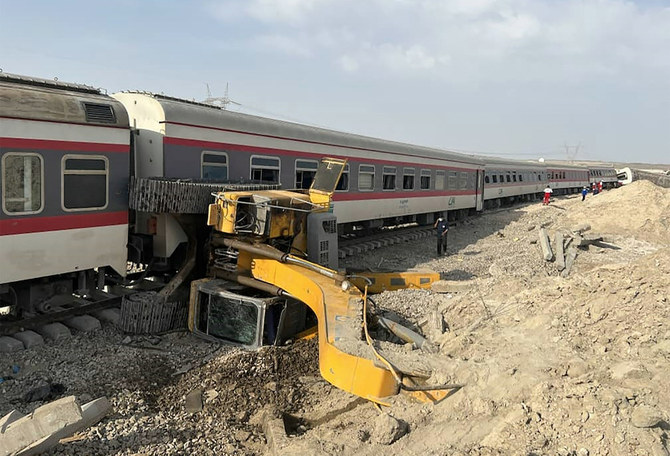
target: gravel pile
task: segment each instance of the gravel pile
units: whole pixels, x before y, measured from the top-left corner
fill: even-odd
[[[258,422],[250,425],[249,419],[265,406],[270,405],[289,413],[299,410],[316,398],[301,394],[300,377],[313,378],[318,375],[317,340],[297,343],[286,347],[269,347],[257,352],[249,352],[203,341],[187,333],[174,333],[159,337],[126,336],[113,328],[107,327],[97,333],[76,335],[69,340],[11,354],[1,354],[0,367],[9,374],[12,366],[19,366],[19,372],[0,384],[0,416],[14,409],[26,414],[50,400],[67,395],[75,395],[82,404],[103,395],[108,397],[114,410],[98,424],[82,432],[74,442],[56,446],[47,455],[168,455],[187,454],[210,455],[232,454],[249,455],[263,453],[266,443]],[[65,387],[42,401],[25,401],[25,394],[36,388],[61,385]],[[197,389],[202,391],[203,411],[192,413],[185,412],[185,396]]]

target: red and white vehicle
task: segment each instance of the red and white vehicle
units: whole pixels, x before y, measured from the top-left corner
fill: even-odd
[[[125,109],[114,99],[91,87],[9,75],[0,73],[0,186],[2,190],[0,217],[0,250],[3,260],[0,264],[0,293],[11,302],[22,294],[33,306],[45,307],[54,287],[69,289],[83,286],[87,271],[108,266],[125,276],[128,223],[127,189],[129,162],[129,126]],[[60,280],[37,285],[31,280],[59,274]]]
[[[484,198],[487,206],[497,206],[506,201],[520,200],[537,196],[541,194],[547,182],[546,168],[543,164],[526,161],[510,160],[488,157],[484,159],[486,168]]]
[[[158,176],[188,178],[215,178],[279,183],[283,188],[308,188],[321,157],[347,158],[348,164],[334,198],[334,210],[341,231],[357,226],[370,227],[401,221],[432,223],[436,214],[471,208],[481,210],[483,201],[483,161],[473,156],[361,136],[227,111],[213,106],[148,93],[125,92],[112,95],[126,107],[132,125],[138,129],[139,134],[136,138],[136,175],[143,177]]]
[[[550,185],[555,194],[563,194],[576,193],[580,192],[583,187],[589,185],[589,176],[588,169],[581,166],[562,164],[547,164],[546,167]]]

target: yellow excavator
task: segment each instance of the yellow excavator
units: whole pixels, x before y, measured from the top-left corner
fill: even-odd
[[[293,191],[279,190],[222,192],[215,194],[215,202],[209,206],[208,224],[213,228],[209,246],[208,278],[192,282],[189,306],[189,329],[202,337],[253,348],[310,333],[309,327],[314,325],[319,345],[319,364],[321,376],[334,386],[381,405],[388,405],[388,397],[404,392],[424,401],[438,402],[460,385],[424,385],[428,374],[405,360],[407,356],[392,358],[392,353],[384,354],[368,332],[368,286],[376,291],[412,286],[426,288],[440,276],[430,271],[407,271],[400,273],[357,273],[352,276],[338,270],[337,233],[336,218],[330,210],[332,195],[346,164],[344,160],[324,158],[320,163],[309,191]],[[379,317],[386,328],[405,341],[420,344],[426,340],[409,329]]]

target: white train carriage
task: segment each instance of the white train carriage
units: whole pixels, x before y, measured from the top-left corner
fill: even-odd
[[[355,135],[271,119],[231,112],[215,107],[148,93],[124,92],[112,95],[127,108],[131,125],[136,128],[136,172],[138,176],[152,176],[231,179],[238,181],[261,181],[278,183],[284,188],[308,188],[319,159],[325,156],[348,159],[348,164],[334,197],[333,209],[342,228],[360,225],[367,227],[397,220],[416,220],[429,224],[435,215],[449,211],[474,208],[481,209],[483,201],[483,161],[472,156]]]
[[[589,166],[588,169],[589,176],[589,180],[590,184],[602,182],[604,188],[613,188],[617,186],[619,181],[615,167],[599,166]]]
[[[585,186],[589,186],[589,176],[588,171],[585,167],[574,165],[551,163],[546,164],[549,183],[555,194],[561,194],[578,193]]]
[[[120,274],[126,275],[126,246],[128,225],[127,194],[130,137],[127,115],[121,104],[92,87],[17,76],[0,73],[0,150],[1,172],[0,251],[4,260],[0,265],[0,301],[14,305],[23,292],[31,305],[48,300],[59,286],[68,288],[71,281],[64,280],[57,286],[44,285],[34,286],[28,283],[32,279],[90,270],[94,268],[110,266]]]
[[[527,199],[541,194],[547,182],[547,176],[546,169],[542,164],[530,162],[486,157],[485,162],[485,181],[484,198],[486,206],[498,206],[504,202],[510,202],[516,200]]]

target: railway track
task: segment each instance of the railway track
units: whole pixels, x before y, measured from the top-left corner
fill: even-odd
[[[357,255],[383,247],[389,246],[431,237],[435,231],[432,228],[423,226],[413,227],[390,230],[366,236],[349,239],[340,240],[338,250],[338,257],[341,259],[351,256]]]
[[[95,290],[90,298],[86,299],[74,296],[71,301],[54,308],[49,312],[33,314],[17,319],[0,319],[0,353],[17,351],[38,345],[42,345],[46,340],[59,340],[71,337],[73,332],[90,332],[101,328],[103,323],[109,323],[120,327],[121,319],[121,308],[125,297],[148,290],[144,289],[133,289],[115,286],[110,293]],[[150,290],[159,288],[161,284],[149,284],[145,287]]]

